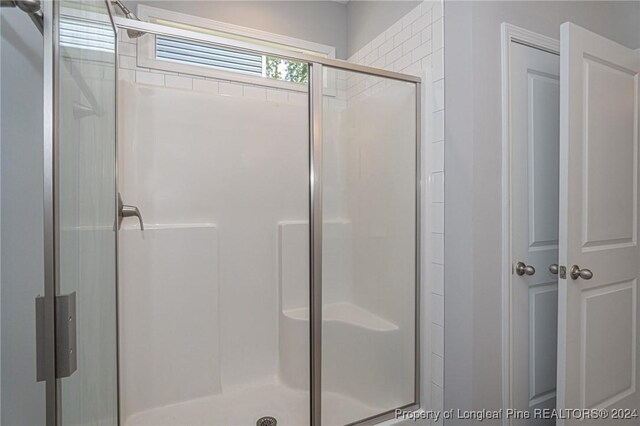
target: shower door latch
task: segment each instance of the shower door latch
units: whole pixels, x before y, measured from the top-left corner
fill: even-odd
[[[77,370],[76,327],[76,292],[65,295],[60,295],[55,297],[55,362],[56,378],[63,378],[71,376]],[[45,327],[45,298],[39,295],[36,299],[36,352],[37,356],[36,369],[37,381],[46,381],[46,343],[47,339]]]

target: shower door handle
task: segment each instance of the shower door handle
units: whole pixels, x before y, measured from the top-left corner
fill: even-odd
[[[121,196],[118,192],[118,216],[119,214],[118,223],[119,224],[118,228],[120,228],[122,221],[125,217],[137,217],[139,221],[141,230],[144,231],[144,226],[143,219],[138,207],[130,205],[124,205]]]

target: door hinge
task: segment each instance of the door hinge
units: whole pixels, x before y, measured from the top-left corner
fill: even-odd
[[[76,331],[76,292],[65,295],[55,296],[55,336],[56,378],[62,378],[71,376],[77,370]],[[45,361],[46,357],[45,304],[44,297],[38,296],[36,299],[36,352],[37,356],[36,371],[37,381],[42,381],[46,380],[46,365]]]

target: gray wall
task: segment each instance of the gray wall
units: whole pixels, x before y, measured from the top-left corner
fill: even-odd
[[[445,408],[498,409],[501,403],[501,256],[501,147],[500,24],[505,21],[559,39],[559,26],[566,21],[571,21],[632,48],[640,48],[640,2],[470,2],[448,1],[445,5],[445,93],[446,115],[445,135],[446,141],[445,158],[446,180],[445,243],[445,354]]]
[[[345,4],[334,1],[202,1],[184,0],[162,1],[146,0],[142,1],[124,1],[134,11],[137,4],[144,4],[206,18],[289,36],[336,47],[336,57],[342,59],[347,58],[347,17]]]
[[[139,3],[210,19],[258,29],[324,44],[336,47],[336,56],[340,59],[346,59],[419,4],[421,1],[406,0],[376,1],[365,0],[337,1],[315,1],[311,0],[285,1],[212,1],[190,0],[133,0],[124,2],[134,11]]]
[[[1,425],[44,425],[44,383],[36,383],[35,370],[35,297],[43,292],[43,178],[42,174],[43,102],[42,70],[43,38],[25,13],[18,10],[2,8],[0,12],[0,82],[0,150],[1,164],[0,168],[1,268],[0,302],[1,306]]]
[[[399,0],[391,1],[381,1],[351,0],[346,4],[347,16],[347,40],[348,58],[406,14],[422,2],[420,1]]]

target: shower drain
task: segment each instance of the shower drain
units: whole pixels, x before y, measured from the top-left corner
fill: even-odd
[[[256,423],[256,426],[276,426],[277,424],[277,420],[273,417],[269,416],[265,416],[258,419]]]

